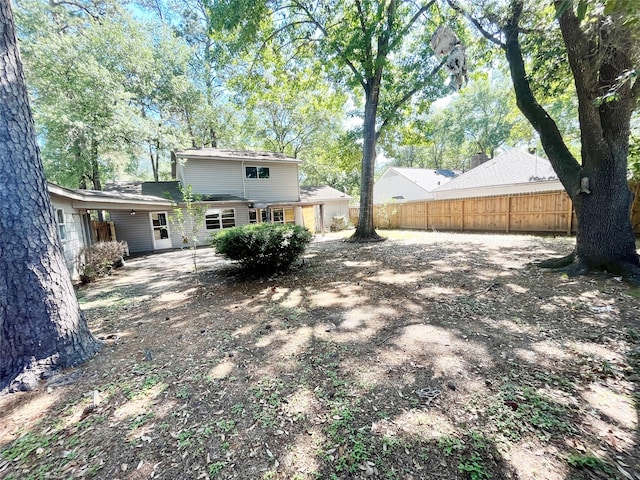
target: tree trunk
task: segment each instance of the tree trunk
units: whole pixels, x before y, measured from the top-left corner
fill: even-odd
[[[155,152],[150,140],[148,145],[151,165],[153,174],[154,182],[159,182],[159,160],[160,142],[158,137],[155,141]]]
[[[90,162],[91,166],[91,178],[93,189],[100,191],[102,190],[101,181],[101,175],[99,165],[99,151],[98,142],[92,134],[90,152],[91,158]]]
[[[11,390],[34,388],[41,376],[55,369],[76,365],[93,356],[100,349],[100,343],[90,334],[85,318],[79,308],[58,236],[37,143],[18,50],[14,24],[9,1],[0,1],[0,136],[0,254],[0,391],[7,387]]]
[[[379,97],[380,78],[372,78],[367,82],[365,106],[363,156],[362,163],[360,208],[357,227],[355,232],[349,240],[356,242],[370,242],[384,240],[376,233],[374,225],[373,191],[375,168],[377,134],[376,129],[376,120]]]
[[[623,276],[632,283],[640,283],[640,261],[636,252],[635,237],[630,216],[633,197],[627,182],[627,159],[630,118],[633,102],[630,88],[627,84],[617,89],[619,96],[615,101],[598,103],[597,99],[604,92],[610,91],[620,76],[632,67],[627,46],[609,47],[599,64],[595,61],[595,43],[586,37],[580,28],[580,23],[570,7],[559,19],[560,25],[578,96],[582,151],[581,166],[568,150],[555,123],[534,97],[525,69],[519,39],[519,22],[523,4],[521,0],[514,0],[512,4],[512,18],[504,29],[506,56],[509,64],[518,106],[539,134],[543,147],[559,178],[573,202],[578,221],[575,251],[560,261],[542,262],[541,266],[561,267],[570,275],[583,274],[593,270],[605,270]],[[624,39],[623,32],[617,31],[618,37]]]

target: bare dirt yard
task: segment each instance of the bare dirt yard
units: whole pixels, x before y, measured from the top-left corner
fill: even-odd
[[[350,232],[316,237],[301,263],[287,274],[264,280],[242,274],[210,249],[198,250],[201,285],[196,285],[189,251],[176,251],[133,259],[111,276],[77,290],[93,332],[106,343],[102,351],[88,363],[45,382],[37,391],[0,396],[0,478],[205,479],[640,479],[638,407],[640,400],[640,302],[638,293],[616,278],[600,275],[573,279],[527,266],[530,261],[569,253],[574,241],[569,238],[388,231],[386,242],[356,246],[342,241]]]

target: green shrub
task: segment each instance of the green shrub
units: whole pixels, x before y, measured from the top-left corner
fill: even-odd
[[[88,283],[101,276],[109,275],[114,267],[119,267],[124,265],[123,257],[129,255],[127,242],[110,241],[108,242],[99,242],[84,248],[80,251],[80,261],[81,269],[80,276],[83,283]]]
[[[285,224],[260,223],[235,227],[221,231],[213,236],[212,245],[218,253],[222,254],[229,259],[237,261],[244,267],[264,271],[274,271],[287,269],[303,252],[312,239],[311,233],[303,227]]]

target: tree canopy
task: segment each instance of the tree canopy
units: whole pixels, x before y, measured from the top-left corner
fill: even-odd
[[[632,283],[640,283],[640,261],[636,252],[635,237],[630,218],[630,209],[633,197],[627,182],[629,142],[632,112],[636,109],[640,90],[640,82],[635,82],[640,55],[638,13],[629,14],[630,3],[625,1],[587,1],[555,0],[550,8],[538,8],[519,0],[510,0],[505,8],[492,11],[476,4],[448,0],[449,4],[468,19],[482,35],[503,50],[508,63],[518,107],[539,134],[541,143],[559,178],[573,202],[578,220],[578,230],[575,252],[563,259],[543,265],[561,266],[571,275],[602,269],[625,276]],[[549,96],[558,95],[559,89],[553,89],[554,72],[570,71],[578,103],[578,118],[580,129],[580,159],[575,157],[556,122],[541,101],[544,90]],[[544,52],[544,65],[551,65],[554,58],[557,67],[531,73],[533,64],[530,54]]]
[[[359,223],[352,239],[366,241],[380,239],[373,228],[373,188],[377,140],[382,130],[399,118],[402,110],[412,102],[431,101],[443,95],[445,91],[442,68],[447,62],[434,54],[430,44],[433,35],[443,20],[435,0],[422,5],[397,0],[341,2],[332,1],[310,2],[299,0],[288,2],[269,0],[238,2],[228,0],[215,3],[211,9],[212,29],[237,32],[239,46],[250,46],[260,51],[273,42],[291,46],[299,56],[311,56],[322,60],[325,74],[333,80],[335,86],[354,93],[363,109],[362,156]],[[458,75],[467,74],[462,47],[458,48]],[[461,42],[451,31],[451,45],[446,53]]]

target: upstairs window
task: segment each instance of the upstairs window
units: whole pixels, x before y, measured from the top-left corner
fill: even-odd
[[[62,240],[66,240],[67,236],[66,223],[65,219],[64,210],[62,209],[56,209],[56,221],[61,241]]]
[[[269,167],[251,166],[245,166],[245,178],[250,179],[266,179],[270,178],[270,171]]]
[[[235,209],[213,209],[207,211],[205,217],[205,225],[207,230],[219,230],[233,227],[236,225],[235,214]]]

